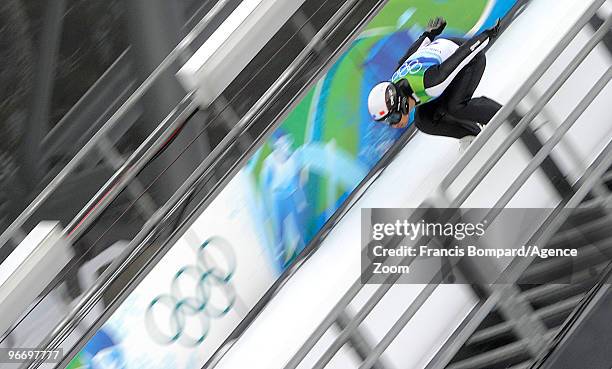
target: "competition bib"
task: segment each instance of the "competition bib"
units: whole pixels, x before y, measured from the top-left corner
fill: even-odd
[[[404,63],[394,74],[390,80],[395,83],[401,79],[406,79],[409,83],[416,97],[420,100],[419,103],[425,103],[435,98],[435,96],[431,96],[426,93],[424,83],[424,75],[426,70],[431,67],[440,64],[450,57],[460,46],[449,40],[443,39],[438,39],[427,46],[420,49],[408,58]]]

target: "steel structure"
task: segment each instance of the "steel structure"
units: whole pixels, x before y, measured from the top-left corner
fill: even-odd
[[[99,129],[83,147],[70,161],[49,183],[36,197],[29,205],[0,236],[0,247],[4,247],[10,241],[14,239],[19,242],[23,233],[22,227],[32,217],[38,209],[42,207],[70,176],[85,160],[95,150],[102,154],[103,159],[110,162],[112,167],[113,158],[106,154],[105,149],[109,142],[105,140],[116,125],[120,124],[124,116],[128,114],[161,77],[166,73],[181,56],[186,57],[184,53],[188,52],[189,46],[206,28],[217,14],[222,10],[229,0],[220,0],[172,50],[163,59],[123,103]],[[109,188],[108,181],[104,188]]]
[[[449,191],[450,187],[493,135],[504,123],[516,107],[574,38],[585,26],[606,0],[596,0],[585,12],[494,118],[442,181],[433,203],[427,202],[422,205],[423,210],[433,206],[448,210],[439,214],[437,219],[451,220],[457,210],[474,191],[486,175],[499,161],[501,157],[516,141],[525,129],[589,53],[604,37],[612,24],[612,17],[608,18],[587,44],[541,97],[525,117],[520,121],[486,162],[462,188],[458,196],[452,196]],[[525,326],[515,325],[528,348],[534,354],[540,352],[555,332],[546,332],[529,305],[517,298],[515,286],[485,286],[488,291],[461,331],[452,338],[427,368],[444,368],[465,341],[495,305],[501,305],[508,316],[517,318],[513,322],[520,322],[520,316],[529,317],[532,324]],[[539,167],[545,158],[549,156],[555,146],[604,88],[612,78],[612,67],[609,67],[597,82],[579,102],[567,118],[533,158],[515,181],[511,183],[486,217],[490,224]],[[533,236],[527,244],[546,244],[570,215],[568,209],[578,207],[585,197],[598,182],[612,164],[612,144],[611,142],[585,172],[574,194],[564,199],[548,217],[543,225],[524,231]],[[358,368],[365,369],[371,368],[440,283],[441,276],[437,276],[422,291],[392,326]],[[284,368],[296,369],[339,315],[344,313],[350,303],[363,287],[362,281],[358,278]],[[372,295],[320,358],[315,367],[324,368],[344,344],[345,340],[378,303],[399,276],[390,276]],[[503,274],[504,280],[517,280],[534,259],[520,259],[510,265]],[[413,258],[407,257],[400,265],[409,265]]]
[[[41,344],[42,349],[58,348],[100,300],[105,292],[114,285],[151,242],[162,240],[163,244],[130,281],[80,342],[84,342],[167,251],[179,235],[207,205],[259,144],[278,125],[279,119],[299,96],[295,95],[281,112],[275,114],[275,119],[264,125],[261,118],[273,106],[278,105],[280,92],[290,84],[301,84],[300,93],[334,59],[359,28],[360,23],[337,45],[333,44],[332,37],[356,9],[369,5],[371,9],[362,20],[368,19],[385,1],[348,0],[324,27],[315,34],[310,33],[308,45],[250,110],[228,133],[164,205],[157,209],[154,200],[142,196],[144,185],[133,180],[140,171],[197,109],[192,92],[181,97],[179,102],[152,131],[136,150],[126,159],[112,150],[115,141],[107,136],[138,105],[140,100],[188,49],[189,44],[194,41],[228,2],[221,0],[167,56],[150,68],[151,72],[83,148],[12,225],[0,237],[0,246],[11,240],[19,241],[22,227],[87,156],[97,150],[116,172],[67,226],[65,236],[70,241],[77,240],[123,189],[131,189],[142,213],[149,220],[120,257],[110,266],[74,309]],[[591,51],[606,35],[612,23],[612,17],[608,18],[570,64],[523,118],[518,122],[503,143],[457,196],[450,197],[449,188],[487,141],[502,125],[533,86],[589,20],[605,0],[597,0],[580,19],[494,119],[442,182],[435,206],[452,208],[459,207],[473,192],[508,149],[521,137],[525,130]],[[363,287],[358,279],[285,368],[296,368],[332,324],[339,324],[341,333],[314,366],[322,369],[345,344],[349,343],[358,350],[362,368],[384,368],[381,355],[441,283],[438,275],[407,308],[379,343],[372,348],[360,338],[359,326],[390,288],[391,284],[381,286],[361,309],[351,318],[347,318],[346,307]],[[526,302],[518,299],[516,286],[501,288],[484,288],[488,292],[466,322],[431,362],[428,368],[444,368],[495,305],[502,306],[508,317],[530,316],[532,323],[529,327],[514,325],[520,335],[526,339],[525,346],[533,356],[541,351],[553,333],[546,331]],[[593,164],[586,170],[579,185],[571,195],[560,204],[541,227],[531,230],[533,242],[546,243],[555,233],[569,215],[564,209],[578,206],[589,192],[601,183],[600,178],[612,164],[612,145],[608,145]],[[502,207],[508,203],[549,155],[555,146],[612,78],[610,67],[539,151],[517,179],[508,188],[495,207]],[[505,273],[517,279],[527,267],[527,262],[513,264]],[[222,163],[233,157],[239,158],[232,162],[230,170],[219,170]],[[292,77],[309,65],[315,71],[302,74],[299,78]],[[491,221],[497,217],[498,211],[493,209],[487,216]],[[244,144],[243,138],[249,136],[257,139]],[[36,368],[41,363],[31,362],[25,367]],[[168,106],[173,106],[172,96],[167,98]],[[597,197],[593,205],[607,200]],[[331,55],[325,54],[326,47],[333,49]],[[325,61],[317,60],[322,54],[326,55]],[[433,204],[425,203],[424,210]],[[450,218],[454,214],[440,214]],[[190,137],[200,134],[192,131]]]
[[[171,240],[202,211],[264,139],[277,125],[304,92],[341,52],[364,23],[385,3],[381,0],[352,0],[341,3],[341,9],[310,39],[307,45],[273,84],[214,148],[206,158],[164,205],[152,214],[142,229],[131,241],[121,256],[108,267],[93,287],[89,289],[71,312],[42,343],[40,347],[51,347],[61,345],[109,288],[119,283],[123,291],[106,310],[104,314],[90,330],[90,335],[126,296],[137,283],[159,260],[172,245]],[[130,157],[126,159],[107,183],[67,227],[66,237],[73,242],[116,195],[131,182],[138,171],[150,159],[169,137],[196,108],[190,92]],[[124,104],[83,149],[89,150],[98,145],[107,128],[116,123],[122,112],[126,112],[153,83],[157,74],[161,73],[180,53],[193,38],[195,34],[212,15],[208,15],[164,60]],[[127,286],[119,281],[131,264],[141,256],[150,243],[161,238],[166,240],[130,282]],[[41,197],[43,201],[61,181],[61,176]],[[32,213],[26,213],[13,225],[12,232]],[[255,141],[247,140],[248,150],[244,151],[244,137],[255,137]],[[228,162],[232,163],[229,171],[219,168]],[[289,94],[283,93],[288,87],[298,92]],[[27,367],[37,367],[42,363],[30,362]],[[267,115],[273,112],[275,118],[269,121]],[[183,212],[188,207],[189,211],[183,220]],[[80,160],[78,154],[72,165]],[[227,161],[235,156],[237,161]],[[298,31],[299,37],[307,37]],[[34,210],[38,203],[33,203]],[[200,193],[206,186],[210,187]]]

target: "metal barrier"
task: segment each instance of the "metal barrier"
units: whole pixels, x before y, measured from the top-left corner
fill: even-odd
[[[606,0],[596,0],[579,19],[487,126],[443,180],[438,190],[435,207],[454,209],[463,204],[536,116],[605,35],[612,24],[612,16],[610,16],[526,115],[504,140],[482,167],[468,182],[456,197],[449,198],[449,188],[485,144],[502,125],[516,107],[602,5]],[[577,105],[561,125],[504,193],[486,217],[490,224],[499,214],[500,207],[506,206],[532,175],[545,158],[549,156],[556,145],[612,78],[612,67],[610,67]],[[578,206],[591,189],[600,181],[603,174],[612,164],[612,142],[586,170],[573,196],[561,202],[541,226],[526,231],[533,235],[527,244],[545,244],[560,227],[570,213],[566,209]],[[453,337],[430,364],[427,369],[444,368],[458,349],[496,303],[503,300],[508,289],[491,287],[490,296],[479,303],[463,331]],[[296,369],[320,340],[340,314],[344,313],[349,305],[365,285],[358,278],[284,367],[284,369]],[[316,363],[314,368],[324,368],[345,343],[347,339],[374,308],[400,276],[391,274],[375,291],[347,325],[338,335]],[[433,279],[416,297],[363,362],[359,365],[359,369],[370,369],[438,286],[440,281]],[[522,258],[513,262],[503,273],[503,279],[516,281],[532,260]],[[442,222],[455,216],[457,211],[449,210],[442,215]],[[407,257],[397,265],[409,265],[416,257]],[[431,240],[425,238],[426,242],[422,243],[422,239],[412,243],[425,244]],[[424,202],[422,209],[429,208],[429,204]],[[549,332],[541,338],[550,337]]]
[[[201,186],[209,181],[216,168],[227,159],[228,154],[238,145],[241,137],[247,135],[266,111],[282,93],[284,87],[293,80],[308,73],[295,73],[307,67],[309,61],[315,60],[320,51],[348,17],[365,0],[348,0],[317,33],[308,44],[274,83],[229,132],[167,202],[151,216],[139,233],[134,237],[125,250],[103,273],[68,315],[45,339],[39,348],[59,347],[101,299],[103,295],[150,243],[160,237],[161,233],[170,228],[171,236],[141,270],[136,278],[143,278],[173,244],[169,240],[181,231],[185,223],[182,218],[182,211],[193,200],[192,196],[199,191]],[[202,210],[261,142],[280,122],[280,115],[266,126],[246,152],[240,151],[240,158],[212,187],[191,213]],[[326,60],[318,60],[319,67],[300,88],[300,93],[291,98],[293,104],[314,81],[314,77],[318,76],[346,46],[348,40],[354,35],[353,31],[343,41],[339,49],[335,50]],[[113,176],[117,183],[124,184],[128,178],[144,160],[134,156],[130,162],[124,165],[124,176]],[[176,127],[177,120],[168,118],[157,131],[162,131],[161,136],[155,139],[151,138],[146,143],[163,142],[167,132]],[[103,320],[127,295],[130,289],[126,287],[106,310],[104,315],[97,320],[97,324],[101,324]],[[177,108],[174,113],[187,114],[194,103],[188,95],[182,103],[188,108]],[[104,192],[101,191],[89,204],[94,204],[98,201],[104,201]],[[37,368],[43,363],[34,361],[25,364],[26,368]],[[132,280],[130,286],[134,287],[139,280]],[[289,109],[290,104],[283,109],[283,113]],[[179,224],[175,225],[177,213]],[[383,4],[385,0],[375,0]],[[109,187],[116,185],[109,182]],[[175,224],[172,228],[169,223]]]
[[[128,111],[151,86],[157,77],[172,64],[207,25],[209,21],[219,13],[227,2],[231,0],[217,2],[208,14],[198,24],[194,29],[175,49],[122,106],[81,151],[13,224],[3,235],[5,240],[9,240],[20,232],[20,228],[28,219],[53,193],[90,152],[95,149],[105,154],[105,159],[116,170],[105,184],[76,215],[63,232],[64,238],[70,242],[76,241],[119,194],[125,189],[132,190],[135,201],[142,200],[146,193],[140,184],[136,183],[136,176],[144,167],[171,139],[187,120],[189,116],[197,110],[198,106],[194,99],[195,91],[189,92],[182,100],[141,144],[129,158],[125,159],[113,152],[112,144],[105,135],[120,119],[122,112]],[[210,175],[239,137],[250,127],[266,105],[266,99],[272,91],[277,92],[292,75],[287,71],[275,85],[276,90],[270,90],[250,111],[243,119],[240,124],[233,129],[206,159],[199,168],[205,168]],[[149,231],[163,218],[155,215],[174,209],[168,206],[159,210],[144,201],[138,204],[145,219],[149,219],[144,228]],[[120,264],[120,259],[110,268],[120,265],[125,267],[134,259],[128,259],[128,264]],[[181,190],[187,191],[183,185],[174,199],[180,198]],[[44,299],[49,290],[55,287],[49,287],[42,298]],[[188,195],[181,200],[189,203]],[[129,254],[129,249],[121,256],[138,254]],[[29,308],[24,317],[33,312]],[[319,42],[316,47],[321,47],[325,42]],[[60,282],[51,281],[54,286]],[[308,54],[309,46],[303,55]],[[98,281],[94,288],[102,283]],[[195,174],[190,179],[198,178]],[[130,187],[136,184],[136,189]],[[22,319],[15,326],[19,325]],[[314,43],[322,40],[318,39]]]
[[[20,239],[19,235],[28,232],[23,232],[22,227],[43,204],[79,166],[88,155],[92,153],[94,149],[104,148],[103,143],[105,137],[122,118],[144,95],[164,72],[168,70],[188,49],[191,44],[230,0],[220,0],[168,55],[123,104],[118,109],[60,172],[40,193],[0,236],[0,247],[4,247],[11,239],[15,239],[18,243]],[[151,146],[150,150],[160,149],[165,142],[155,142],[156,147]],[[108,181],[102,189],[109,190],[110,186]]]
[[[581,63],[603,38],[612,24],[610,17],[573,59],[554,82],[537,101],[529,111],[512,130],[507,138],[492,155],[490,159],[465,186],[448,207],[458,207],[466,200],[511,146],[515,143],[531,122],[558,91]],[[565,39],[558,44],[548,57],[503,108],[482,133],[469,148],[464,155],[445,177],[441,183],[440,190],[445,192],[467,166],[486,142],[504,122],[516,106],[527,94],[535,82],[541,77],[584,26],[591,16],[582,18],[570,31]],[[574,118],[566,120],[567,124],[571,125],[586,108],[590,102],[583,100],[575,110]],[[547,156],[550,151],[543,148],[542,153],[535,167],[541,164],[543,158]],[[556,144],[569,127],[554,138]],[[601,89],[593,94],[599,94]]]
[[[194,92],[190,92],[179,104],[121,166],[68,225],[65,231],[67,240],[71,243],[80,237],[87,228],[126,187],[156,154],[158,149],[164,146],[181,126],[185,124],[188,117],[198,109],[198,105],[193,98]],[[154,215],[151,212],[148,216]]]
[[[96,151],[100,152],[102,159],[115,171],[108,180],[74,217],[62,232],[62,237],[70,246],[81,237],[115,199],[126,189],[128,195],[132,197],[137,210],[146,219],[152,216],[157,209],[156,205],[150,198],[145,188],[136,177],[158,152],[163,149],[197,109],[199,105],[193,100],[194,92],[187,93],[183,99],[138,147],[128,158],[124,158],[114,146],[109,136],[115,126],[122,121],[123,116],[129,113],[160,76],[186,51],[189,46],[207,27],[211,21],[231,0],[220,0],[213,7],[152,73],[93,136],[89,141],[5,231],[0,237],[0,247],[4,247],[12,240],[19,244],[26,233],[23,226],[47,200],[51,199],[54,194],[78,167],[82,165],[86,157]],[[23,313],[16,323],[12,321],[16,317],[6,317],[15,325],[6,332],[1,332],[3,341],[19,328],[22,321],[35,311],[37,305],[60,283],[65,280],[67,273],[65,268],[54,279],[42,281],[44,290],[37,303],[24,301]]]
[[[109,162],[115,171],[108,180],[67,225],[62,235],[66,241],[71,244],[78,240],[126,187],[134,199],[133,205],[137,205],[144,219],[149,219],[145,228],[154,223],[150,219],[160,220],[154,216],[157,209],[154,203],[146,199],[146,189],[137,180],[136,176],[178,132],[194,112],[199,108],[194,98],[196,92],[191,90],[127,159],[122,158],[114,149],[105,135],[104,128],[94,136],[88,144],[65,169],[66,176],[59,175],[26,211],[13,224],[16,228],[21,226],[61,184],[72,169],[79,165],[81,159],[87,155],[89,150],[96,149],[105,155],[104,159]],[[170,66],[199,34],[223,7],[229,0],[216,2],[213,8],[196,27],[156,69],[113,117],[104,125],[109,129],[118,122],[123,111],[128,111],[151,86],[159,75]],[[245,126],[238,126],[233,129],[205,160],[208,165],[214,165],[220,162],[228,147],[232,147]],[[65,278],[66,270],[50,283],[42,299]],[[9,334],[31,313],[38,303],[33,306],[24,306],[25,314],[8,333]],[[254,118],[263,104],[258,104],[251,109],[251,115],[247,115],[244,119]],[[276,88],[283,87],[277,82]],[[4,235],[11,232],[10,228]],[[290,75],[284,75],[286,80]],[[18,228],[14,234],[20,232]],[[7,240],[11,238],[9,234]]]
[[[612,165],[612,141],[586,170],[582,178],[584,180],[572,197],[563,201],[546,219],[542,225],[526,244],[546,244],[567,219],[573,210],[578,207],[589,192],[599,181],[601,177]],[[506,289],[502,288],[497,288],[492,290],[489,296],[479,302],[462,324],[447,341],[425,369],[445,369],[453,357],[490,312],[501,302],[508,298],[504,296]],[[516,281],[534,260],[533,256],[517,259],[510,264],[499,278],[499,280]],[[538,320],[532,316],[528,318]]]

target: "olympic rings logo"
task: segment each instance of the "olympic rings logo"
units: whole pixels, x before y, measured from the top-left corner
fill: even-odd
[[[418,60],[413,60],[411,61],[407,61],[401,66],[399,68],[395,73],[392,78],[393,82],[404,77],[409,74],[413,75],[419,73],[423,68],[423,64]]]
[[[194,347],[200,345],[206,338],[210,329],[211,320],[222,318],[230,312],[236,300],[236,293],[230,282],[236,268],[236,260],[231,245],[221,237],[211,237],[202,243],[197,251],[196,264],[182,267],[175,274],[170,285],[170,293],[158,295],[150,302],[145,315],[145,325],[148,332],[155,341],[161,344],[171,344],[176,342],[188,347]],[[190,293],[184,292],[185,284],[189,284]]]

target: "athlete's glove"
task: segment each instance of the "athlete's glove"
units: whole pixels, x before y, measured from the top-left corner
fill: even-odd
[[[501,29],[501,19],[498,19],[493,27],[490,28],[485,31],[491,39],[495,39],[499,34]]]
[[[438,17],[430,20],[426,28],[426,33],[427,33],[433,37],[439,36],[443,31],[447,24],[446,20],[442,17]]]

